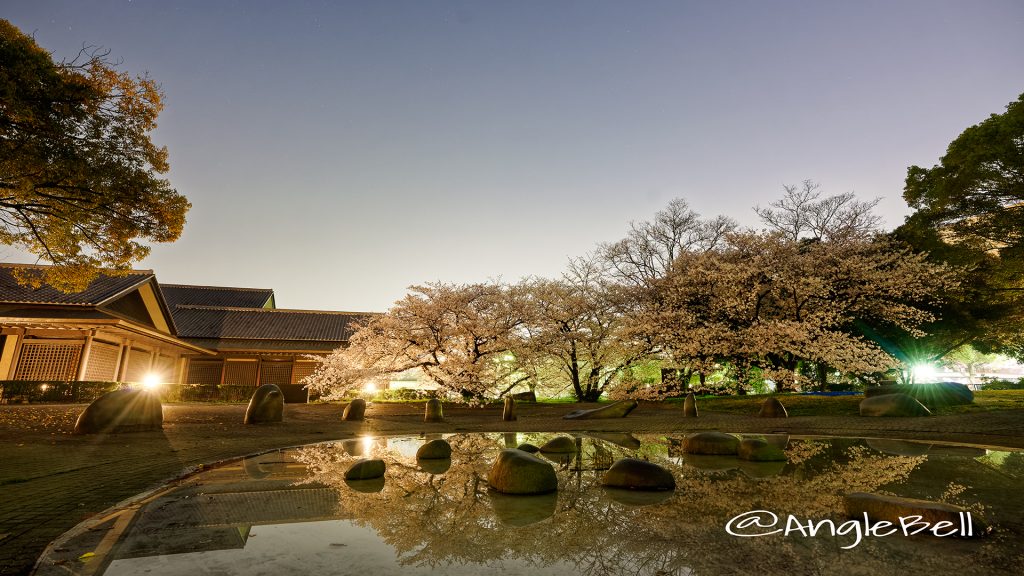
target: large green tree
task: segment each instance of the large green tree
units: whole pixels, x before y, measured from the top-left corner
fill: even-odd
[[[83,289],[101,268],[123,270],[145,257],[150,249],[143,242],[172,242],[180,236],[190,204],[160,175],[168,171],[167,150],[154,144],[150,136],[162,107],[162,94],[153,80],[116,71],[102,50],[84,50],[72,61],[55,62],[52,55],[6,20],[0,20],[0,242],[19,247],[55,265],[45,275],[21,278],[30,283],[48,282],[66,291]]]
[[[943,230],[951,241],[972,243],[981,248],[995,250],[1003,257],[1020,258],[1024,242],[1024,93],[1016,101],[1009,103],[1005,113],[992,115],[984,121],[968,128],[950,144],[939,164],[929,168],[910,166],[903,197],[917,212],[914,216],[922,223]]]
[[[924,329],[929,335],[922,339],[898,338],[908,353],[922,360],[933,361],[962,345],[971,344],[984,352],[997,351],[1024,357],[1024,338],[1020,333],[1024,321],[1024,95],[1009,103],[1004,114],[994,114],[979,124],[969,127],[952,142],[938,164],[930,168],[910,166],[903,197],[916,211],[892,235],[929,255],[930,259],[956,265],[961,271],[960,289],[948,294],[944,304],[935,311],[940,320]]]

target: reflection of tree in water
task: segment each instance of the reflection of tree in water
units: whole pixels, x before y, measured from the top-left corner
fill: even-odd
[[[337,446],[319,445],[301,449],[298,458],[309,465],[312,481],[338,488],[343,515],[355,515],[360,524],[373,528],[398,554],[403,565],[491,564],[499,559],[539,567],[567,561],[581,574],[686,574],[757,573],[818,574],[822,573],[881,574],[930,569],[941,574],[960,564],[967,573],[981,565],[1000,566],[996,543],[896,537],[866,539],[853,550],[840,550],[854,541],[853,536],[736,538],[725,532],[725,523],[737,514],[758,509],[770,510],[784,519],[789,513],[804,521],[831,519],[842,523],[842,494],[851,491],[882,492],[903,482],[925,457],[884,455],[861,445],[843,446],[838,460],[827,442],[793,441],[787,450],[788,462],[781,474],[755,480],[737,469],[704,471],[667,456],[672,439],[645,436],[641,450],[634,450],[592,438],[577,438],[581,452],[557,467],[560,488],[556,497],[491,497],[485,480],[494,456],[512,440],[498,435],[467,434],[448,437],[453,449],[452,465],[446,473],[434,476],[419,470],[414,460],[376,446],[373,457],[385,458],[388,468],[383,491],[373,494],[357,493],[346,486],[342,477],[352,458]],[[676,493],[665,501],[647,506],[627,506],[609,499],[599,484],[602,471],[618,458],[641,454],[671,470],[677,481]],[[535,435],[525,440],[542,444],[545,436]]]

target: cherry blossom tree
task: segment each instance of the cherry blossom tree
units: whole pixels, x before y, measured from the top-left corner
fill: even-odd
[[[529,307],[525,326],[527,337],[515,355],[519,361],[535,365],[547,361],[556,366],[558,379],[567,381],[577,399],[586,402],[596,401],[610,384],[632,365],[650,355],[653,350],[653,342],[642,335],[628,330],[628,317],[634,305],[636,288],[612,282],[602,270],[602,261],[594,255],[572,261],[568,270],[560,280],[535,279],[524,283]]]
[[[305,381],[311,390],[337,397],[370,381],[387,379],[406,370],[417,369],[437,385],[441,394],[472,403],[503,395],[528,376],[519,373],[509,354],[524,322],[518,288],[497,283],[457,284],[437,283],[411,287],[409,294],[386,313],[373,318],[353,335],[347,346],[322,359],[316,371]]]
[[[812,378],[822,385],[830,371],[861,375],[883,372],[899,364],[882,346],[859,333],[858,325],[888,325],[920,336],[920,326],[934,318],[924,307],[953,284],[945,267],[928,264],[923,257],[880,240],[868,240],[849,237],[833,240],[795,240],[780,232],[769,233],[743,232],[728,234],[722,248],[701,253],[685,252],[678,257],[671,273],[659,283],[649,309],[633,321],[653,327],[659,340],[676,354],[703,368],[730,363],[741,386],[749,379],[749,370],[756,368],[783,388],[797,388],[809,384]]]

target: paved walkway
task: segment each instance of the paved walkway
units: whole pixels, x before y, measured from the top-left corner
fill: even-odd
[[[1024,448],[1024,410],[914,419],[879,419],[852,417],[795,417],[783,420],[705,413],[698,419],[681,419],[679,406],[644,404],[624,420],[565,421],[560,416],[575,408],[570,405],[520,405],[518,422],[501,422],[500,408],[472,409],[446,407],[446,423],[423,424],[421,404],[374,404],[368,409],[366,422],[342,422],[338,405],[286,405],[285,423],[254,426],[242,425],[245,405],[180,404],[164,406],[165,423],[162,432],[78,437],[70,433],[82,405],[0,406],[0,575],[27,574],[46,544],[78,523],[130,497],[153,488],[200,466],[247,454],[308,443],[366,435],[453,431],[599,431],[676,432],[711,429],[739,432],[787,431],[792,434],[894,437]]]

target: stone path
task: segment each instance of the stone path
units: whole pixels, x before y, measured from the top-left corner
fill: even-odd
[[[682,419],[680,406],[644,403],[627,418],[614,420],[561,420],[561,416],[580,405],[517,405],[518,422],[502,422],[500,406],[483,409],[445,407],[445,423],[422,423],[422,404],[371,404],[365,422],[341,422],[339,405],[287,405],[284,423],[254,426],[243,426],[244,404],[176,404],[164,406],[165,425],[161,432],[77,437],[70,433],[82,405],[48,405],[0,406],[0,575],[28,574],[47,543],[80,522],[130,497],[157,487],[198,467],[248,454],[309,443],[367,435],[468,431],[585,431],[681,432],[712,429],[737,432],[763,432],[784,431],[794,434],[892,437],[1024,448],[1024,410],[926,418],[877,419],[853,417],[796,417],[780,420],[702,412],[700,419]]]

